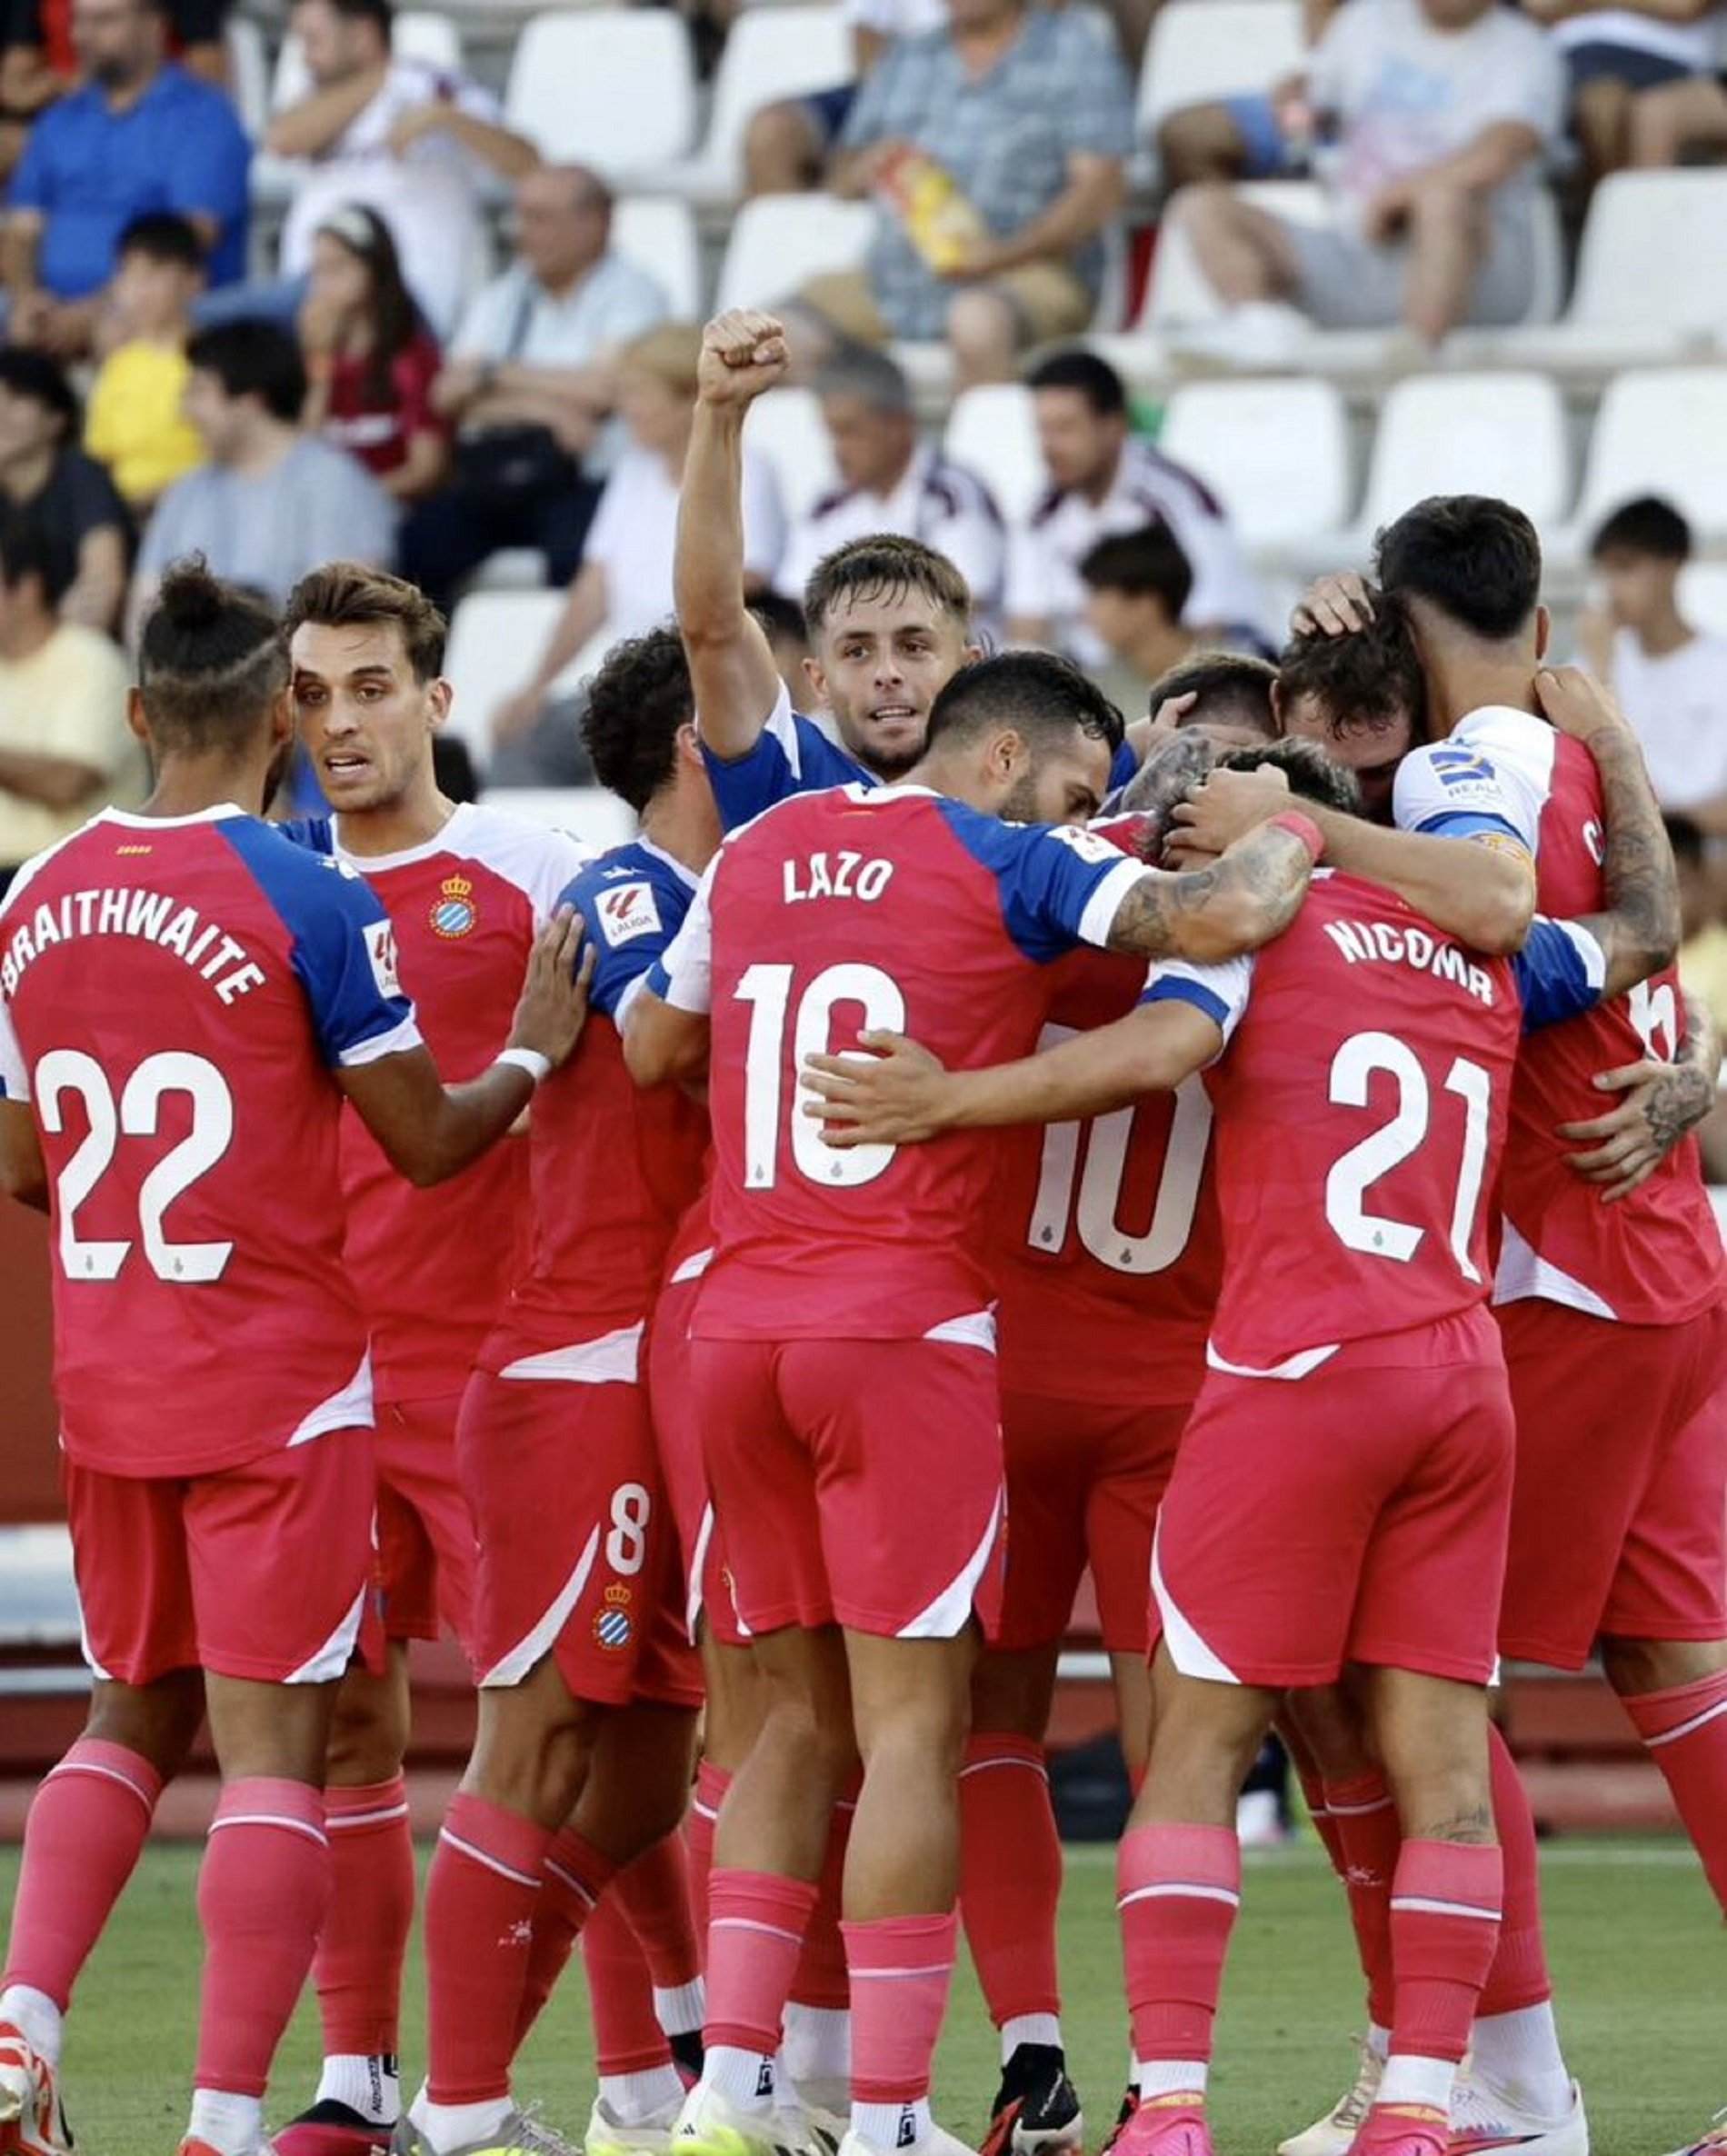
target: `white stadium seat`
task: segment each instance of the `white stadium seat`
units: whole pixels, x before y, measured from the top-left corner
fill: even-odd
[[[841,5],[788,0],[788,4],[748,9],[738,16],[729,32],[714,78],[711,111],[703,144],[693,158],[655,176],[655,182],[697,200],[731,200],[740,194],[743,183],[743,141],[751,115],[765,105],[834,88],[851,81],[855,72],[851,29]]]
[[[1382,407],[1360,522],[1366,535],[1425,497],[1439,493],[1485,493],[1509,499],[1542,527],[1558,522],[1571,504],[1573,480],[1563,404],[1554,382],[1544,374],[1509,372],[1501,374],[1438,374],[1409,378],[1393,386]]]
[[[985,483],[1008,524],[1023,523],[1050,484],[1036,432],[1033,393],[1019,383],[976,385],[961,392],[954,401],[944,433],[943,453]]]
[[[611,177],[634,176],[685,155],[694,135],[696,90],[690,32],[680,15],[656,8],[605,7],[584,11],[535,15],[525,24],[515,46],[504,100],[507,124],[534,141],[548,160],[588,163]]]
[[[1631,497],[1652,493],[1672,499],[1704,539],[1727,536],[1727,367],[1674,367],[1628,372],[1614,378],[1602,399],[1590,444],[1572,543],[1578,544],[1602,516]]]
[[[572,788],[488,787],[484,794],[486,804],[566,833],[597,848],[606,849],[634,837],[638,821],[621,798],[598,786]]]
[[[612,225],[612,246],[617,255],[655,277],[665,290],[674,318],[685,321],[701,320],[704,310],[700,244],[694,214],[687,202],[665,197],[634,195],[618,198],[614,205]]]
[[[1727,170],[1700,169],[1614,174],[1601,184],[1592,200],[1580,247],[1575,290],[1567,322],[1582,326],[1611,328],[1633,326],[1671,334],[1716,333],[1727,323],[1727,255],[1712,240],[1727,227]]]
[[[715,308],[772,306],[815,274],[853,268],[861,264],[874,228],[875,210],[868,202],[844,202],[824,194],[790,194],[758,197],[742,205],[735,215],[718,278]]]
[[[1708,634],[1727,637],[1727,563],[1690,563],[1682,573],[1678,598],[1681,610],[1694,625]]]
[[[806,515],[819,498],[836,488],[840,482],[830,437],[822,418],[817,396],[809,388],[774,389],[752,404],[745,424],[745,443],[773,463],[788,522],[795,522]]]
[[[1170,0],[1155,15],[1141,70],[1138,90],[1138,132],[1150,136],[1165,115],[1183,106],[1231,95],[1263,91],[1303,65],[1303,45],[1299,0]]]
[[[1216,321],[1223,311],[1220,301],[1202,272],[1180,225],[1166,219],[1161,229],[1152,275],[1138,326],[1154,331]],[[1324,224],[1330,214],[1323,191],[1316,183],[1299,182],[1250,182],[1240,190],[1242,198],[1293,222],[1312,225]],[[1193,0],[1194,5],[1210,5],[1210,0]]]
[[[390,43],[396,57],[418,60],[444,73],[459,73],[464,63],[458,27],[449,16],[433,12],[407,10],[394,15]],[[270,95],[270,110],[278,112],[307,96],[312,86],[298,38],[291,34],[285,36],[278,53]]]
[[[473,589],[457,603],[451,623],[445,672],[454,690],[449,732],[466,743],[482,766],[489,755],[489,722],[492,712],[504,698],[523,686],[565,604],[565,589]],[[594,670],[613,638],[603,629],[584,646],[554,684],[554,694],[566,693]]]
[[[263,26],[246,16],[233,13],[225,22],[224,33],[233,98],[247,138],[256,143],[267,124],[270,105],[270,69]]]
[[[1170,400],[1159,445],[1169,456],[1197,473],[1221,499],[1243,543],[1251,549],[1282,546],[1336,529],[1347,520],[1351,501],[1348,422],[1343,398],[1333,384],[1288,378],[1247,382],[1196,383],[1179,387]]]

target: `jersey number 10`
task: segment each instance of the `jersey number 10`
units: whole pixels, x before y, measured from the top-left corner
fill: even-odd
[[[733,994],[753,1009],[745,1057],[744,1182],[749,1190],[772,1189],[778,1177],[778,1144],[784,1108],[784,1053],[794,969],[790,963],[756,963],[744,973]],[[816,973],[797,1000],[792,1043],[794,1068],[800,1073],[807,1055],[829,1053],[834,1009],[843,1002],[862,1007],[862,1031],[904,1031],[905,1003],[900,986],[879,967],[843,962]],[[889,1144],[869,1144],[839,1151],[824,1143],[819,1123],[804,1114],[804,1104],[819,1097],[794,1082],[789,1133],[793,1163],[805,1179],[826,1187],[857,1187],[883,1174],[898,1149]]]

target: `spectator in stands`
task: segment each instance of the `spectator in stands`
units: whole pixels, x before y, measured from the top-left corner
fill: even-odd
[[[1079,564],[1087,626],[1108,652],[1110,665],[1109,691],[1124,708],[1143,706],[1151,685],[1193,654],[1198,640],[1182,623],[1193,584],[1192,566],[1167,524],[1160,518],[1133,532],[1103,537],[1090,549]]]
[[[1591,183],[1627,165],[1665,165],[1676,163],[1695,122],[1697,133],[1718,145],[1727,133],[1727,99],[1714,73],[1722,19],[1717,0],[1522,0],[1525,13],[1548,25],[1569,73],[1572,125]]]
[[[894,40],[943,31],[948,23],[946,0],[840,0],[852,35],[854,71],[853,81],[802,97],[775,101],[752,114],[744,139],[745,192],[748,196],[809,190],[821,186],[829,157],[834,149],[862,84]]]
[[[1331,145],[1318,164],[1332,197],[1332,219],[1321,227],[1302,225],[1245,202],[1227,185],[1186,189],[1172,206],[1229,315],[1194,340],[1229,355],[1273,360],[1288,354],[1293,323],[1287,302],[1324,328],[1376,328],[1403,323],[1415,338],[1435,344],[1458,324],[1509,324],[1523,317],[1536,292],[1539,160],[1557,141],[1564,104],[1562,68],[1544,30],[1495,0],[1346,0],[1314,54],[1307,91],[1321,139]]]
[[[1685,619],[1679,604],[1678,583],[1693,549],[1688,522],[1670,503],[1645,496],[1621,506],[1603,522],[1592,537],[1590,554],[1605,593],[1605,614],[1587,618],[1581,630],[1586,661],[1612,684],[1622,707],[1641,738],[1653,788],[1664,809],[1682,811],[1711,834],[1727,833],[1727,639],[1702,634]]]
[[[80,0],[74,15],[74,38],[87,83],[45,111],[34,127],[10,186],[3,251],[10,337],[71,357],[89,351],[121,235],[134,217],[151,210],[175,210],[192,220],[206,249],[209,280],[221,285],[243,274],[247,229],[249,146],[227,97],[165,57],[167,24],[157,0]]]
[[[449,335],[467,294],[472,265],[484,246],[483,189],[494,175],[516,181],[539,164],[535,147],[504,126],[497,98],[479,85],[392,53],[390,0],[298,0],[290,16],[314,85],[304,99],[276,115],[265,134],[265,147],[277,157],[308,161],[298,180],[283,232],[280,271],[287,282],[272,298],[276,308],[291,313],[299,297],[290,288],[310,270],[314,235],[334,210],[357,201],[377,211],[391,228],[409,287],[438,335]]]
[[[1689,816],[1670,814],[1664,819],[1678,873],[1682,941],[1677,961],[1683,990],[1704,1003],[1718,1031],[1727,1035],[1727,917],[1719,878],[1713,873],[1706,834]],[[1714,1183],[1727,1182],[1727,1094],[1724,1091],[1722,1102],[1698,1130],[1706,1177]]]
[[[436,413],[458,429],[452,481],[408,518],[402,541],[404,571],[447,611],[462,579],[495,550],[524,546],[544,552],[551,582],[566,583],[576,572],[612,443],[606,423],[616,399],[614,363],[619,347],[665,319],[670,308],[661,285],[609,247],[613,196],[597,175],[574,165],[540,169],[520,183],[516,192],[517,261],[473,300],[432,392]]]
[[[1132,146],[1132,93],[1125,68],[1096,23],[1072,8],[1055,12],[1018,0],[949,0],[947,27],[894,42],[864,85],[845,124],[829,184],[840,196],[878,195],[878,225],[864,268],[813,278],[794,301],[788,324],[804,356],[820,363],[844,337],[876,345],[895,339],[947,339],[961,384],[1009,378],[1019,348],[1084,329],[1096,304],[1103,267],[1103,235],[1123,199],[1123,162]]]
[[[760,591],[753,597],[751,609],[767,634],[775,666],[797,708],[807,708],[812,687],[805,668],[811,654],[806,621],[801,603],[782,591]]]
[[[1313,148],[1313,113],[1304,69],[1281,80],[1266,92],[1248,93],[1177,108],[1166,114],[1157,129],[1156,143],[1163,182],[1169,191],[1203,182],[1273,179],[1293,176],[1306,171]],[[1335,12],[1340,0],[1302,0],[1303,40],[1311,53]]]
[[[564,609],[525,684],[490,715],[494,744],[517,744],[515,754],[491,774],[515,783],[556,783],[564,748],[556,737],[568,730],[562,706],[545,704],[553,684],[603,627],[612,640],[636,635],[669,618],[673,609],[673,564],[682,474],[694,412],[702,334],[694,324],[668,324],[649,331],[624,348],[618,357],[618,404],[631,439],[607,482]],[[746,449],[744,461],[743,497],[745,580],[754,592],[771,587],[784,545],[784,519],[772,466]]]
[[[109,801],[133,801],[142,796],[143,758],[126,726],[128,671],[120,650],[105,634],[64,617],[59,608],[72,581],[73,555],[33,519],[15,515],[0,522],[0,890],[23,861],[66,835]]]
[[[175,483],[164,495],[144,535],[128,612],[133,633],[149,609],[165,566],[181,556],[200,552],[216,575],[260,592],[279,605],[302,574],[335,555],[387,567],[394,558],[394,511],[387,494],[354,458],[299,428],[307,386],[298,349],[292,336],[271,323],[241,321],[201,330],[191,341],[185,409],[204,439],[210,462]]]
[[[440,355],[406,289],[390,230],[376,212],[356,205],[333,213],[315,235],[310,289],[300,316],[300,339],[310,386],[303,421],[306,427],[358,458],[398,503],[417,500],[430,493],[444,476],[448,462],[447,429],[431,405],[431,387],[440,369]]]
[[[122,235],[110,320],[114,341],[96,374],[89,394],[85,432],[85,451],[106,467],[134,514],[145,513],[167,485],[203,461],[204,444],[182,409],[189,370],[185,354],[193,305],[204,284],[204,252],[192,222],[172,212],[154,212],[135,220]]]
[[[1199,479],[1131,432],[1125,385],[1113,368],[1092,352],[1076,349],[1051,355],[1028,374],[1050,486],[1025,529],[1010,543],[1007,607],[1010,640],[1056,645],[1089,666],[1103,664],[1108,650],[1087,624],[1080,564],[1101,538],[1140,530],[1154,519],[1168,525],[1191,566],[1193,583],[1182,619],[1198,641],[1260,645],[1261,600],[1223,508]]]
[[[75,446],[80,432],[78,403],[62,368],[45,354],[24,349],[0,348],[0,494],[10,511],[27,514],[70,557],[72,578],[58,604],[67,620],[101,631],[110,631],[119,619],[133,534],[126,509],[105,469]]]
[[[821,557],[847,541],[878,531],[916,538],[947,555],[963,573],[981,614],[998,616],[1003,598],[1006,533],[993,499],[980,479],[919,442],[910,387],[901,368],[885,354],[859,346],[844,353],[823,371],[815,384],[842,483],[794,526],[778,574],[783,590],[800,592]]]

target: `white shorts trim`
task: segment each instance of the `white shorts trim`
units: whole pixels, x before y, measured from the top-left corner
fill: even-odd
[[[1243,1378],[1288,1381],[1298,1381],[1309,1375],[1340,1352],[1341,1343],[1333,1343],[1299,1352],[1275,1365],[1265,1367],[1242,1365],[1226,1360],[1208,1340],[1206,1351],[1207,1366],[1220,1372]]]
[[[582,1343],[523,1357],[503,1368],[498,1374],[503,1378],[595,1384],[637,1382],[644,1323],[640,1323]]]
[[[667,1285],[682,1284],[703,1276],[709,1268],[717,1253],[715,1247],[709,1247],[692,1255],[682,1263],[670,1275]]]
[[[321,1683],[334,1681],[344,1672],[357,1642],[369,1583],[364,1582],[335,1631],[318,1651],[284,1681],[289,1684]]]
[[[1185,1677],[1238,1685],[1243,1682],[1204,1642],[1172,1598],[1162,1572],[1160,1552],[1162,1524],[1161,1517],[1153,1537],[1152,1558],[1152,1584],[1163,1623],[1165,1641],[1176,1670]]]
[[[993,1311],[984,1311],[960,1315],[941,1323],[922,1336],[927,1342],[975,1347],[992,1354],[996,1352],[996,1326]]]
[[[976,1587],[992,1555],[1000,1530],[1004,1506],[1004,1490],[998,1489],[985,1532],[960,1573],[927,1607],[894,1635],[902,1639],[957,1637],[970,1621]]]
[[[521,1642],[479,1679],[480,1688],[511,1688],[522,1682],[552,1648],[584,1589],[599,1549],[600,1529],[597,1523],[592,1530],[575,1566],[554,1602]]]
[[[313,1409],[298,1425],[287,1441],[287,1450],[303,1445],[334,1429],[373,1426],[374,1421],[371,1361],[368,1348],[353,1377],[341,1390]]]

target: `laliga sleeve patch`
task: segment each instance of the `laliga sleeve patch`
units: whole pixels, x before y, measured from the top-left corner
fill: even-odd
[[[1086,863],[1100,865],[1120,862],[1123,856],[1123,849],[1092,830],[1074,825],[1059,824],[1049,826],[1043,835],[1068,848]]]
[[[398,978],[395,939],[392,923],[386,919],[367,923],[363,932],[373,976],[379,993],[385,998],[398,998],[402,993]]]
[[[595,910],[602,936],[610,946],[618,947],[646,935],[662,933],[661,917],[653,886],[644,879],[610,887],[599,897]]]

